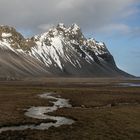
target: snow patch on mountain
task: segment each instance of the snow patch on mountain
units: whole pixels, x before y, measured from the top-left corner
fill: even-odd
[[[2,37],[5,38],[11,37],[13,35],[10,33],[2,33]]]
[[[56,65],[57,64],[62,70],[62,65],[60,59],[60,57],[58,56],[63,56],[64,52],[63,54],[63,46],[59,37],[52,38],[52,45],[50,46],[46,46],[44,42],[42,42],[44,36],[43,34],[43,38],[41,35],[40,39],[41,40],[36,42],[37,45],[31,49],[31,55],[35,57],[39,60],[44,62],[47,66],[49,66],[53,64],[51,59],[53,59]]]
[[[15,51],[11,46],[11,44],[5,39],[1,40],[3,41],[0,40],[0,48],[5,49],[9,50],[7,49],[9,49],[13,51]]]

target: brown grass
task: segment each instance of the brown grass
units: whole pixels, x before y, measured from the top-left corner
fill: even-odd
[[[67,83],[63,84],[59,87],[57,82],[53,81],[49,82],[44,80],[43,82],[23,83],[25,82],[6,83],[0,85],[0,126],[7,126],[25,124],[40,123],[41,121],[36,119],[32,119],[24,116],[25,109],[29,108],[31,106],[46,106],[50,103],[47,100],[38,98],[37,95],[43,92],[48,91],[55,91],[63,97],[69,99],[74,108],[60,109],[52,114],[57,115],[69,117],[75,119],[76,121],[73,125],[69,126],[62,126],[58,128],[51,128],[48,130],[41,131],[37,130],[31,130],[7,132],[3,132],[0,136],[0,140],[139,140],[140,138],[140,87],[114,87],[113,83],[117,81],[110,82],[107,84],[104,80],[105,84],[98,82],[98,84],[93,80],[90,85],[83,85],[87,82],[82,82],[83,86],[80,84],[81,80],[75,82],[71,88],[71,81]],[[103,107],[109,104],[113,105],[110,107]],[[117,105],[120,103],[129,103],[128,105],[123,104]]]

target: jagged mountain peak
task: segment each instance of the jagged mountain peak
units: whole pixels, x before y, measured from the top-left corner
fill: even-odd
[[[4,25],[6,26],[2,25],[0,27],[0,34],[1,38],[8,38],[12,37],[10,38],[15,37],[15,38],[20,40],[23,39],[25,38],[14,28],[10,26]]]
[[[7,26],[2,25],[1,27],[0,25],[0,45],[4,47],[1,48],[9,49],[9,47],[12,51],[13,47],[15,49],[19,49],[22,45],[25,40],[23,36],[18,32],[17,32],[15,28],[11,27],[6,25]]]
[[[58,23],[57,27],[56,25],[57,29],[60,29],[65,30],[66,28],[65,24],[63,23]]]
[[[110,65],[114,65],[115,67],[115,63],[113,58],[109,51],[107,49],[104,43],[96,41],[95,39],[89,39],[85,38],[82,32],[80,27],[76,24],[72,24],[70,27],[66,27],[63,23],[59,23],[56,27],[53,27],[49,29],[49,31],[44,33],[40,35],[34,36],[34,41],[36,45],[33,47],[31,49],[30,55],[37,58],[41,62],[45,63],[46,66],[50,67],[54,67],[62,71],[66,68],[65,67],[66,63],[70,63],[68,64],[72,66],[70,67],[76,67],[76,65],[80,68],[84,67],[84,62],[89,64],[93,63],[97,63],[99,66],[102,62],[107,63],[107,61]],[[71,57],[73,54],[73,58]]]
[[[76,35],[80,33],[81,35],[82,33],[80,28],[77,24],[73,24],[70,26],[65,26],[64,23],[60,23],[56,26],[54,26],[47,31],[48,32],[43,33],[40,35],[35,36],[36,39],[41,37],[42,39],[42,37],[46,38],[47,37],[62,36],[67,37],[71,34],[72,35],[73,34],[74,35],[75,34]]]
[[[4,47],[0,47],[0,48],[13,50],[14,49],[18,51],[23,51],[21,52],[29,50],[31,47],[35,45],[35,43],[30,39],[25,39],[23,35],[20,33],[14,28],[10,26],[5,25],[1,25],[0,28],[0,45]]]
[[[3,40],[3,38],[7,38],[12,37],[10,38],[14,37],[19,39],[19,40],[23,39],[21,40],[30,40],[30,38],[24,38],[24,37],[21,33],[16,30],[17,29],[13,27],[8,25],[0,25],[0,36]],[[2,34],[3,34],[3,35],[2,36]],[[5,35],[4,36],[4,34],[5,34]],[[6,36],[6,34],[7,34],[7,35]]]
[[[60,23],[56,26],[51,28],[46,32],[35,36],[31,38],[26,39],[12,27],[4,26],[0,26],[0,51],[6,49],[10,54],[12,51],[12,58],[16,63],[15,54],[18,59],[18,54],[21,61],[24,57],[24,69],[27,69],[29,75],[30,72],[37,73],[39,76],[39,72],[48,73],[60,76],[61,75],[67,75],[88,76],[92,76],[97,75],[95,76],[112,75],[120,75],[119,70],[116,65],[113,57],[106,47],[105,43],[99,42],[92,38],[88,39],[83,35],[81,28],[77,24],[73,24],[69,27],[64,25],[63,23]],[[16,68],[19,72],[21,65]],[[31,69],[34,65],[35,70]],[[28,68],[25,67],[28,62]],[[14,66],[15,68],[16,64],[13,64]]]
[[[56,38],[63,42],[63,43],[66,42],[70,44],[72,44],[82,46],[86,46],[91,48],[95,50],[96,52],[96,54],[100,54],[105,52],[108,53],[110,52],[106,49],[105,43],[96,41],[96,40],[92,38],[88,39],[84,36],[82,32],[80,27],[76,24],[72,24],[70,27],[66,27],[63,23],[59,23],[56,27],[53,27],[48,30],[49,31],[41,34],[42,35],[37,35],[33,37],[35,42],[41,42],[42,44],[44,43],[49,46],[51,46],[51,43],[54,38]]]
[[[81,30],[81,28],[75,23],[73,24],[71,24],[73,25],[69,27],[70,29],[71,30],[75,32]]]
[[[63,23],[57,23],[59,24],[55,27],[63,29],[66,30],[64,29],[76,30],[80,30],[80,27],[75,23],[74,22],[71,26],[67,26]]]
[[[14,27],[6,25],[0,25],[0,30],[4,32],[16,32],[16,29]]]
[[[1,34],[1,44],[3,44],[11,47],[17,50],[23,51],[27,51],[27,52],[31,51],[32,47],[38,46],[41,50],[42,47],[40,46],[45,46],[47,49],[47,46],[52,46],[56,48],[60,47],[61,45],[61,54],[63,50],[62,48],[66,46],[68,47],[73,46],[73,49],[78,50],[79,55],[81,55],[86,54],[82,52],[86,50],[90,51],[94,51],[92,52],[96,54],[94,55],[100,56],[103,54],[110,54],[106,47],[104,43],[96,41],[95,39],[86,39],[83,34],[80,27],[76,24],[72,24],[70,27],[66,27],[63,23],[60,23],[55,27],[50,28],[48,32],[42,33],[41,35],[37,35],[33,37],[30,39],[26,39],[19,33],[14,28],[7,26],[1,26],[0,30]]]
[[[56,28],[60,28],[64,30],[66,29],[73,30],[80,30],[80,27],[75,23],[74,22],[71,26],[67,26],[63,23],[58,23],[56,27]]]
[[[50,47],[51,43],[51,40],[55,38],[59,38],[62,42],[62,39],[64,43],[65,41],[68,42],[78,44],[83,42],[87,40],[86,39],[83,34],[79,26],[75,24],[70,25],[72,26],[66,27],[63,23],[59,23],[56,27],[54,26],[47,31],[48,32],[43,33],[40,35],[35,35],[33,38],[34,41],[37,42],[41,42],[42,44],[44,43],[49,45]]]

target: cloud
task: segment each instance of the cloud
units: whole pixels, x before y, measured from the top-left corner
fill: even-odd
[[[45,31],[49,29],[55,25],[52,24],[42,24],[37,27],[42,31]]]
[[[1,19],[0,24],[7,24],[13,26],[14,26],[20,30],[24,30],[26,31],[31,30],[33,34],[34,33],[38,33],[43,31],[41,30],[47,30],[51,25],[55,25],[60,22],[64,22],[67,25],[71,25],[69,24],[75,23],[79,24],[83,29],[85,31],[94,32],[92,31],[97,30],[107,25],[113,21],[119,19],[123,14],[123,18],[132,15],[138,10],[132,6],[137,2],[139,1],[135,0],[114,0],[116,1],[110,0],[23,0],[11,0],[13,1],[5,0],[0,0],[0,15]],[[126,28],[124,27],[120,26],[122,27],[120,28]]]
[[[131,38],[135,39],[140,38],[140,27],[134,27],[136,28],[132,28],[131,31],[132,32],[129,32]]]
[[[129,9],[125,12],[121,14],[122,19],[123,18],[131,16],[139,13],[140,11],[138,8],[131,8]]]
[[[104,26],[98,30],[101,32],[107,32],[105,33],[109,32],[110,33],[115,32],[126,33],[130,32],[131,29],[130,28],[128,25],[119,23],[115,23],[113,24],[109,24],[106,26]]]
[[[129,39],[135,39],[140,38],[140,27],[135,26],[131,26],[127,24],[121,23],[111,23],[113,24],[108,24],[105,26],[104,26],[97,30],[98,33],[101,34],[105,34],[107,38],[108,36],[109,38],[113,36],[116,36],[118,39],[118,37],[120,38],[125,37]]]

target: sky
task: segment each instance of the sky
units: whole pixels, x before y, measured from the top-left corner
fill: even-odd
[[[26,37],[32,36],[46,31],[51,27],[59,23],[63,23],[68,26],[74,23],[78,24],[81,28],[85,36],[91,38],[95,38],[96,40],[105,42],[106,46],[114,57],[116,62],[117,66],[123,70],[133,75],[140,76],[140,15],[140,0],[23,0],[0,0],[0,25],[6,25],[13,26]]]

